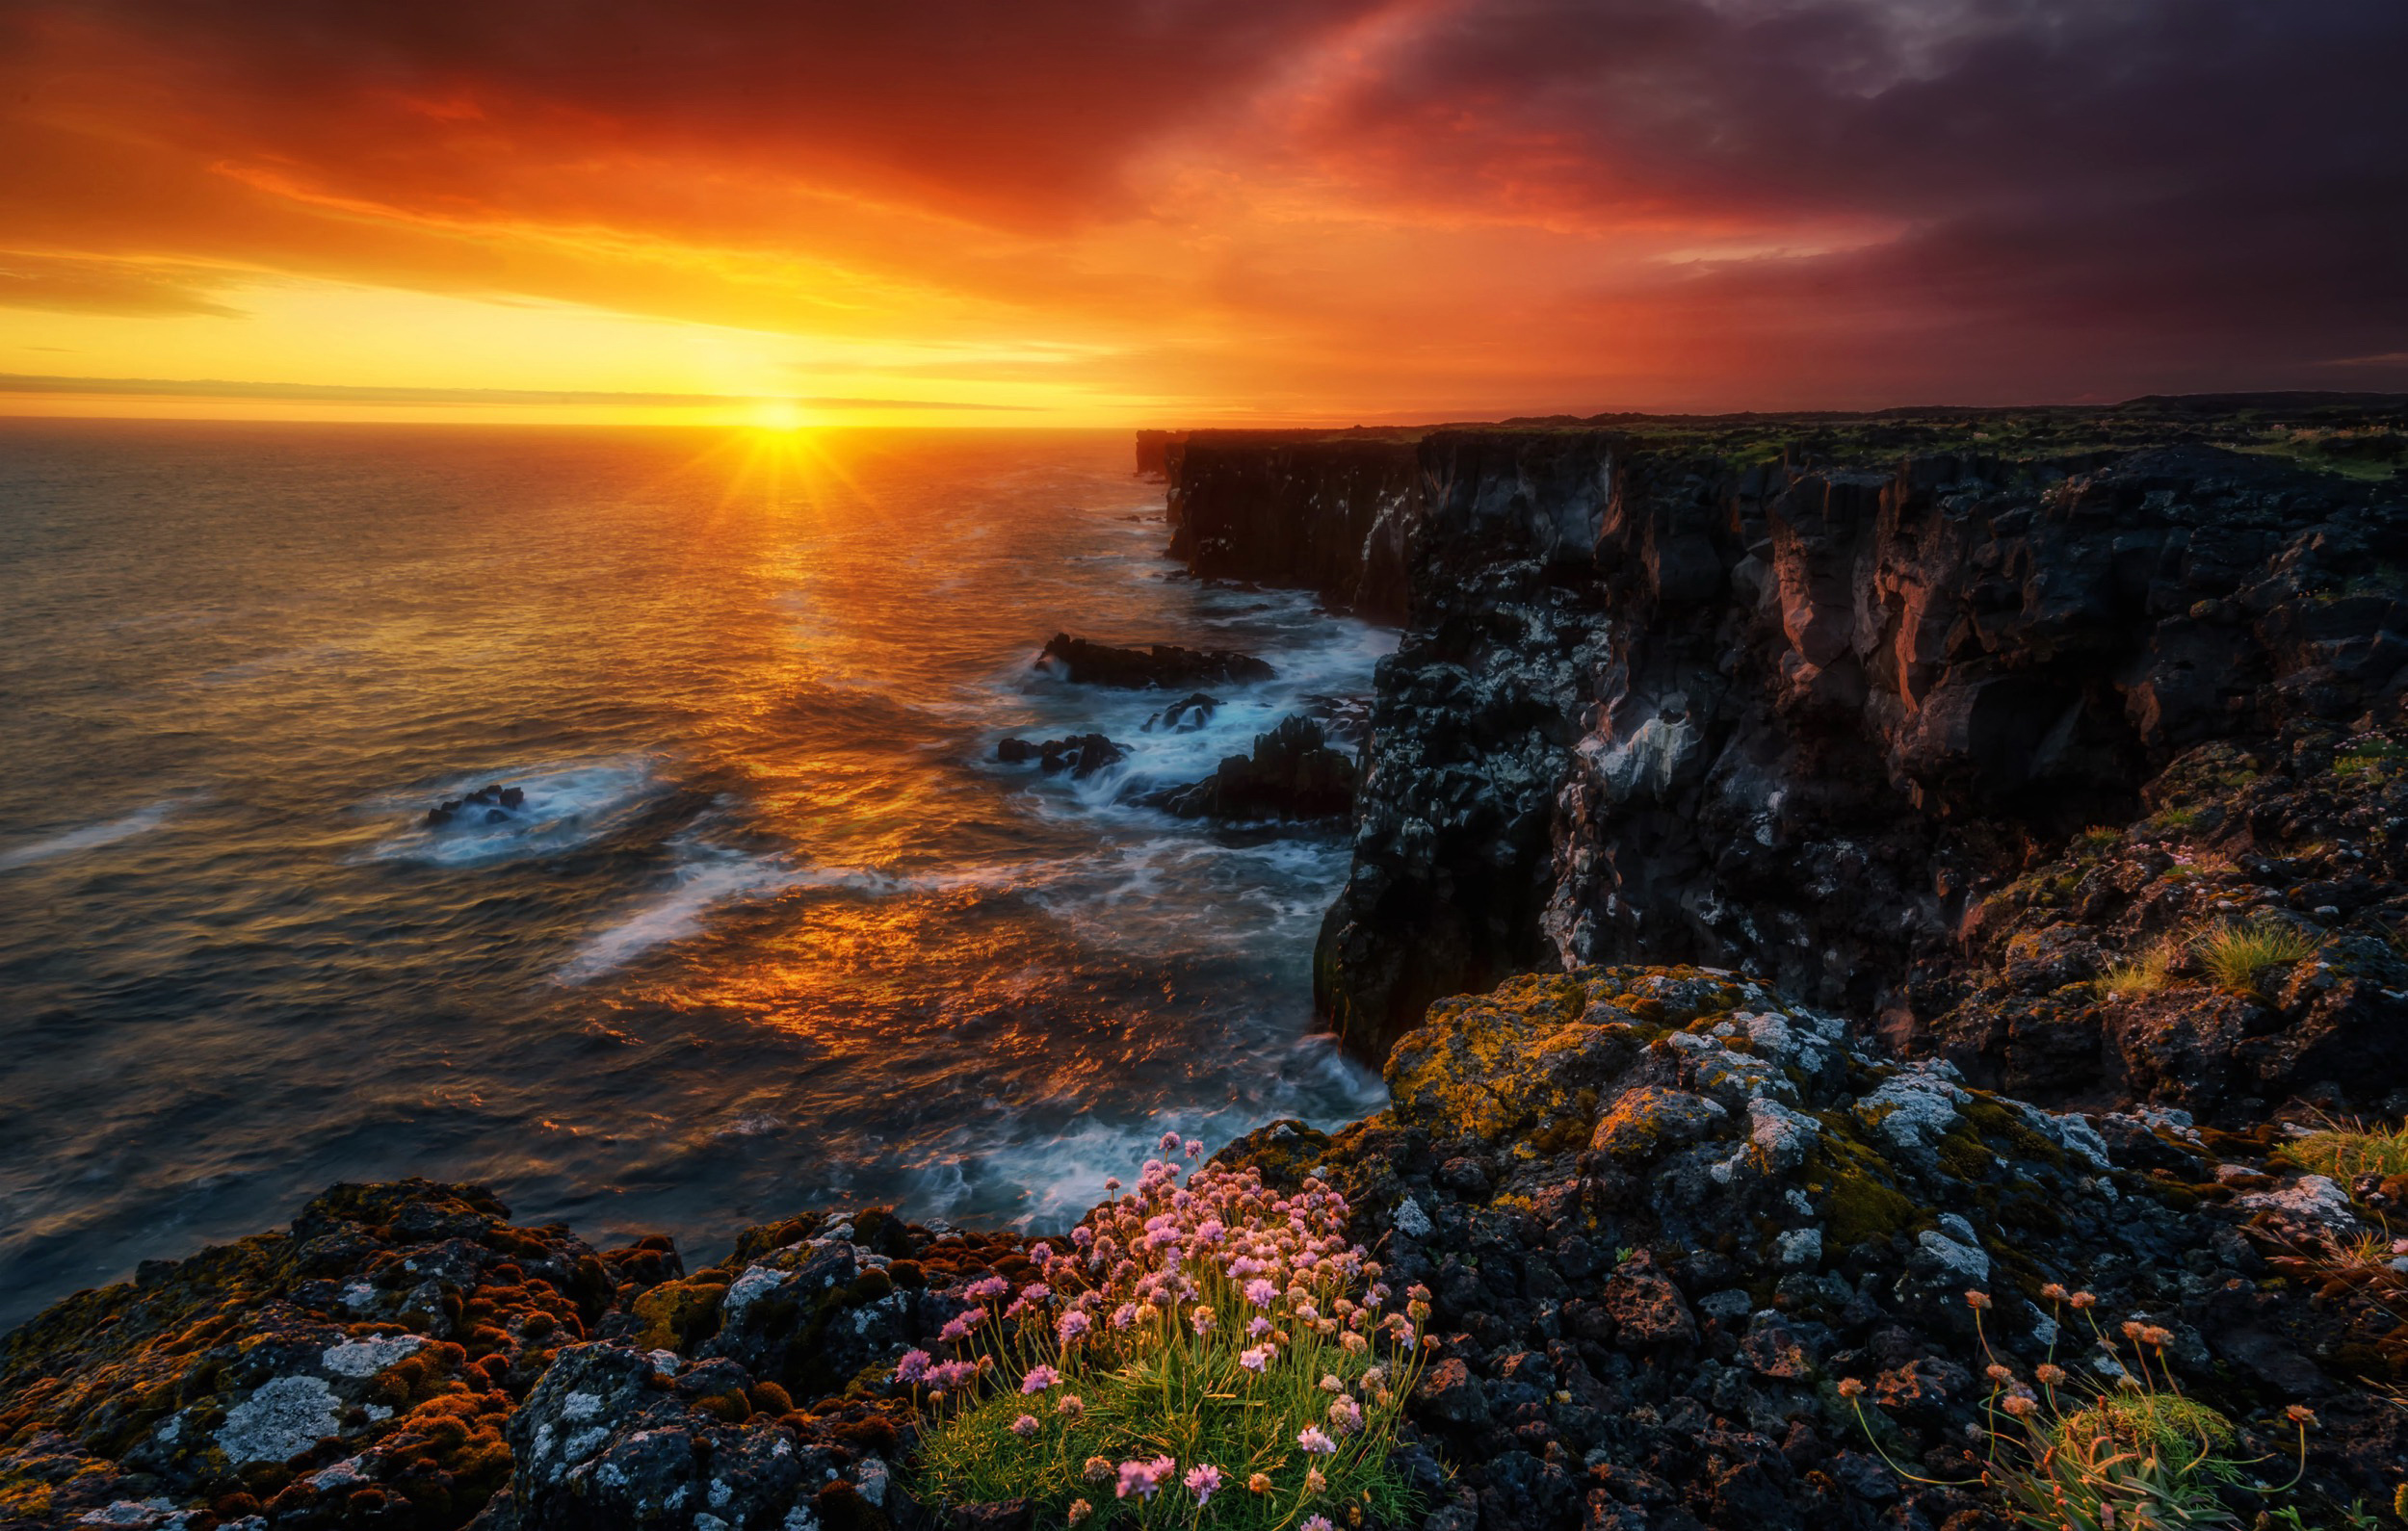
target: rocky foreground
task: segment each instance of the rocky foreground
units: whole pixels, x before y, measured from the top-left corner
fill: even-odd
[[[2316,1252],[2345,1246],[2374,1223],[2332,1180],[2286,1167],[2270,1134],[2227,1135],[2162,1109],[2061,1116],[1967,1085],[1946,1062],[1897,1062],[1863,1031],[1733,973],[1626,966],[1516,978],[1490,995],[1444,1000],[1390,1054],[1394,1108],[1334,1136],[1275,1123],[1220,1155],[1286,1186],[1317,1173],[1346,1192],[1391,1282],[1427,1285],[1436,1349],[1411,1402],[1402,1449],[1433,1527],[1976,1526],[1995,1508],[1978,1491],[1901,1478],[1968,1482],[1987,1388],[1966,1292],[1985,1293],[1990,1344],[2028,1367],[2055,1337],[2051,1284],[2096,1293],[2102,1313],[2168,1330],[2165,1353],[2189,1392],[2241,1426],[2243,1455],[2283,1458],[2294,1403],[2316,1411],[2308,1481],[2270,1505],[2390,1504],[2408,1469],[2408,1411],[2382,1386],[2408,1374],[2398,1289],[2315,1275]],[[1026,1510],[923,1506],[910,1493],[913,1419],[893,1367],[972,1304],[972,1282],[1034,1272],[1022,1238],[909,1224],[880,1210],[812,1214],[746,1233],[721,1264],[688,1273],[665,1238],[597,1253],[560,1228],[521,1229],[480,1188],[409,1182],[335,1188],[272,1233],[68,1299],[11,1336],[0,1359],[0,1512],[16,1523],[144,1526],[844,1527],[1026,1523]],[[1842,1381],[1869,1388],[1887,1456],[1875,1452]]]
[[[1997,1366],[2030,1378],[2050,1352],[2132,1324],[2189,1396],[2232,1423],[2230,1513],[2304,1529],[2408,1518],[2408,1174],[2316,1174],[2301,1134],[2341,1115],[2408,1111],[2408,489],[2387,467],[2408,421],[2396,406],[2153,402],[2119,410],[1803,421],[1541,423],[1510,430],[1161,437],[1139,444],[1170,480],[1177,552],[1198,575],[1296,584],[1405,628],[1350,776],[1317,735],[1225,764],[1204,810],[1264,817],[1258,776],[1353,796],[1354,869],[1318,956],[1321,997],[1351,1044],[1384,1060],[1392,1108],[1334,1135],[1273,1123],[1221,1153],[1281,1186],[1334,1184],[1397,1295],[1426,1287],[1433,1340],[1398,1449],[1430,1530],[1992,1526],[2004,1506],[1978,1479]],[[915,1225],[880,1209],[822,1210],[745,1233],[725,1261],[690,1272],[666,1237],[596,1252],[561,1227],[523,1229],[477,1186],[338,1186],[271,1233],[67,1299],[0,1343],[0,1520],[40,1525],[769,1528],[1029,1524],[1028,1505],[938,1506],[914,1493],[915,1415],[892,1377],[994,1278],[1032,1280],[1034,1236]],[[1147,653],[1167,678],[1065,638],[1055,660],[1099,683],[1188,688],[1226,656]],[[1112,745],[1100,737],[1024,746],[1067,770]],[[2283,1485],[2307,1412],[2305,1476]]]

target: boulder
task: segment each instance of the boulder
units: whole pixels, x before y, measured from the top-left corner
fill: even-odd
[[[1212,776],[1200,782],[1150,794],[1144,801],[1182,818],[1208,817],[1228,821],[1293,820],[1336,817],[1352,807],[1356,774],[1351,759],[1327,746],[1322,725],[1308,717],[1291,715],[1267,734],[1256,736],[1251,756],[1226,756]]]
[[[1220,704],[1217,699],[1202,692],[1197,692],[1148,716],[1141,731],[1175,733],[1190,732],[1201,728],[1207,724]]]

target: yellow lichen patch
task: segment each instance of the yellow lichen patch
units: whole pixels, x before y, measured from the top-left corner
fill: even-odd
[[[677,1350],[709,1336],[718,1327],[720,1304],[727,1288],[724,1281],[692,1280],[663,1284],[637,1298],[633,1311],[643,1326],[639,1341],[644,1348]]]
[[[1399,1121],[1492,1141],[1517,1135],[1546,1151],[1569,1147],[1586,1132],[1598,1105],[1598,1091],[1662,1033],[1734,1009],[1749,998],[1750,989],[1691,968],[1618,967],[1511,978],[1488,995],[1446,999],[1432,1005],[1423,1025],[1402,1037],[1390,1054],[1386,1075]]]

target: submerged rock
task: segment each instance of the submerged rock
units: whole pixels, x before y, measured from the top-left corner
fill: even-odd
[[[522,788],[492,784],[455,799],[448,799],[428,810],[422,821],[428,828],[439,827],[453,821],[465,812],[482,807],[485,812],[475,817],[480,823],[498,823],[507,821],[525,805],[525,793]]]
[[[1195,650],[1168,644],[1154,644],[1142,649],[1112,647],[1059,633],[1048,641],[1037,660],[1037,666],[1071,682],[1132,689],[1188,688],[1217,683],[1243,683],[1270,679],[1276,673],[1268,662],[1243,652],[1228,650]]]

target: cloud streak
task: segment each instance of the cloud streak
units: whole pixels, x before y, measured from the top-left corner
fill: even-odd
[[[592,406],[612,408],[709,408],[775,402],[814,410],[1025,411],[1026,406],[952,401],[829,396],[741,395],[488,388],[277,383],[0,374],[0,393],[215,399],[371,404],[551,406]]]

